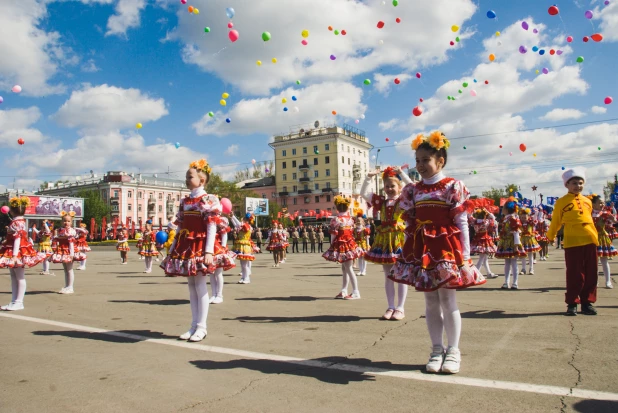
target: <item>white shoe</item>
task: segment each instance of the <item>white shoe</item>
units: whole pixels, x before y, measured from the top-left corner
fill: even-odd
[[[498,277],[498,275],[494,274],[495,273],[491,273],[487,275],[486,278],[491,279],[499,278]]]
[[[533,264],[536,264],[538,262],[535,260],[533,260]]]
[[[196,327],[191,327],[190,330],[178,337],[182,340],[187,340],[191,338],[195,333],[196,331]]]
[[[613,289],[613,286],[611,282],[607,282],[609,283],[606,283],[606,288],[609,289]]]
[[[123,262],[122,265],[127,265],[128,263],[127,262]]]
[[[156,257],[155,261],[158,262],[161,260],[157,258]]]
[[[519,273],[519,275],[525,275],[526,274],[525,270],[521,270]]]
[[[534,270],[530,270],[528,274],[530,275],[534,275]]]
[[[444,373],[453,374],[460,372],[460,367],[461,357],[459,349],[449,347],[446,352],[444,360],[441,371]]]
[[[352,292],[354,293],[343,298],[346,300],[354,300],[361,299],[361,296],[359,292]]]
[[[437,373],[441,370],[444,360],[444,350],[442,346],[433,346],[431,354],[430,352],[430,357],[426,366],[426,372],[431,373]]]
[[[211,296],[209,300],[210,305],[212,302],[213,304],[213,302],[215,298],[215,296]]]
[[[248,277],[244,280],[244,284],[250,284],[251,282],[249,277]]]
[[[59,292],[59,294],[72,294],[74,293],[74,289],[69,287],[63,287]]]
[[[214,297],[214,300],[210,303],[215,304],[219,304],[223,303],[223,297],[216,296],[218,297]]]
[[[0,307],[0,310],[5,311],[14,311],[23,310],[24,308],[23,302],[12,302],[8,304],[8,305]]]
[[[195,332],[189,339],[189,341],[194,342],[198,342],[203,340],[207,335],[207,331],[204,329],[199,329],[195,331]]]

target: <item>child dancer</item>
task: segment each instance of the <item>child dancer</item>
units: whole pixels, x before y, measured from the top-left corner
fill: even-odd
[[[427,372],[459,373],[461,358],[459,348],[461,329],[461,318],[456,299],[456,290],[483,284],[487,282],[470,259],[469,235],[466,209],[470,193],[462,182],[445,176],[442,171],[447,162],[447,149],[451,144],[441,132],[433,132],[428,139],[420,133],[411,144],[416,153],[416,167],[422,179],[419,183],[407,185],[403,190],[400,201],[408,222],[406,233],[414,235],[407,237],[401,258],[391,272],[391,278],[398,282],[412,285],[419,291],[424,291],[426,307],[426,321],[433,348],[426,368]],[[444,331],[448,340],[448,347],[444,351],[443,340]]]
[[[551,223],[547,236],[552,243],[558,230],[564,225],[564,245],[566,268],[566,288],[565,301],[567,305],[566,316],[577,316],[577,304],[581,302],[581,312],[586,315],[596,315],[597,312],[593,305],[596,301],[598,275],[597,270],[597,256],[598,234],[592,216],[592,202],[587,198],[581,195],[585,182],[585,170],[581,168],[575,168],[565,171],[562,176],[563,181],[568,193],[556,201]]]
[[[385,279],[385,289],[388,307],[381,319],[388,320],[402,320],[405,316],[405,302],[409,286],[399,283],[398,288],[399,303],[395,307],[395,284],[389,277],[392,267],[397,261],[401,253],[404,240],[404,234],[405,224],[402,217],[403,212],[399,207],[399,197],[403,185],[411,184],[411,179],[398,167],[388,166],[382,174],[382,178],[386,197],[375,194],[370,189],[374,178],[381,171],[377,170],[369,173],[365,179],[361,188],[361,195],[374,209],[374,217],[378,210],[380,213],[381,223],[376,228],[376,233],[371,248],[364,257],[366,261],[381,264]]]
[[[549,241],[547,238],[547,232],[549,228],[549,221],[547,220],[545,212],[541,209],[539,212],[538,217],[536,221],[536,239],[539,244],[541,248],[540,253],[540,261],[546,261],[548,256],[548,249]]]
[[[62,227],[58,232],[56,239],[58,242],[51,259],[53,263],[62,263],[64,269],[65,279],[65,286],[58,292],[61,294],[74,294],[74,280],[75,278],[73,266],[74,261],[82,261],[86,259],[86,254],[77,250],[76,245],[77,231],[72,227],[72,223],[75,213],[72,211],[68,213],[61,211],[62,219]]]
[[[278,268],[281,260],[282,255],[283,245],[281,235],[278,229],[278,222],[273,220],[273,227],[269,239],[269,243],[266,249],[272,252],[272,253],[275,264],[274,263],[273,268]]]
[[[145,229],[143,233],[141,250],[137,253],[141,256],[145,258],[145,269],[144,273],[152,273],[152,262],[153,258],[158,256],[159,253],[156,246],[156,235],[153,230],[151,221],[148,221],[145,225]]]
[[[367,242],[367,236],[370,231],[365,225],[365,223],[361,212],[359,216],[357,213],[356,222],[354,228],[354,240],[359,248],[361,248],[365,253],[369,250],[369,246]],[[363,256],[358,257],[359,276],[365,276],[367,264],[363,253]]]
[[[43,229],[39,231],[35,229],[40,238],[39,243],[38,252],[45,255],[46,259],[42,260],[43,267],[43,271],[39,274],[44,275],[55,275],[50,273],[49,269],[50,265],[50,258],[53,253],[51,245],[52,231],[50,228],[50,222],[44,219],[43,224]]]
[[[617,221],[611,212],[603,209],[604,205],[600,196],[596,195],[591,195],[590,199],[592,203],[593,210],[592,215],[598,234],[598,238],[597,257],[599,258],[605,277],[605,282],[606,288],[611,289],[613,288],[611,277],[609,262],[609,258],[618,255],[618,252],[613,245],[609,235],[606,229],[608,222],[611,226]]]
[[[130,249],[128,242],[128,232],[126,228],[121,228],[117,234],[117,243],[116,250],[120,251],[121,259],[121,263],[125,266],[128,262],[128,253]]]
[[[142,250],[143,244],[143,234],[141,230],[137,230],[135,235],[136,245],[136,249],[138,250],[139,259],[140,260],[144,260],[145,258],[144,256],[140,255],[139,256],[139,252]]]
[[[535,233],[536,222],[531,217],[531,210],[528,208],[522,208],[519,212],[520,220],[522,225],[521,242],[528,257],[529,265],[529,270],[528,274],[533,275],[534,273],[534,253],[541,250],[541,248],[536,239],[536,231]],[[520,274],[526,274],[526,259],[525,257],[521,259],[522,265],[522,269]]]
[[[341,292],[334,298],[341,299],[352,300],[361,298],[356,275],[353,270],[353,261],[364,256],[365,252],[356,243],[353,236],[354,220],[347,214],[351,200],[338,194],[333,201],[338,212],[338,216],[333,218],[330,223],[330,229],[331,239],[330,248],[321,256],[329,261],[341,263],[343,280]],[[348,295],[347,289],[349,281],[352,285],[353,291],[351,295]]]
[[[282,264],[285,263],[287,254],[287,248],[289,247],[288,236],[289,238],[289,233],[284,229],[282,224],[280,222],[278,225],[278,231],[280,235],[281,239],[282,247],[280,254],[281,254],[281,259],[280,263]]]
[[[241,278],[238,282],[238,284],[249,284],[250,280],[252,263],[255,259],[254,253],[255,249],[251,237],[253,230],[252,226],[254,222],[254,215],[248,212],[243,219],[242,223],[234,216],[232,214],[232,223],[238,232],[234,241],[233,250],[237,257],[241,263]]]
[[[87,242],[87,236],[89,232],[86,228],[86,224],[81,222],[79,228],[76,228],[77,236],[76,244],[75,245],[75,251],[80,252],[85,253],[92,251]],[[86,263],[87,259],[85,257],[80,263],[78,270],[86,270]]]
[[[25,268],[34,266],[41,262],[45,262],[47,258],[45,253],[37,253],[34,249],[32,244],[28,242],[28,231],[26,226],[26,222],[23,216],[27,208],[30,204],[30,199],[26,196],[14,197],[9,200],[9,213],[13,219],[7,230],[6,238],[0,248],[0,268],[9,268],[11,281],[11,287],[12,293],[11,302],[7,305],[0,307],[0,310],[9,311],[23,310],[24,306],[23,302],[27,285],[25,277]]]
[[[503,214],[502,227],[500,234],[500,238],[495,256],[496,258],[505,260],[504,269],[505,277],[505,281],[501,288],[504,289],[518,289],[518,269],[517,260],[526,257],[526,253],[521,243],[520,235],[522,225],[517,213],[518,207],[515,198],[509,197],[503,206],[502,213]],[[514,276],[511,286],[509,286],[510,276]]]
[[[206,275],[214,273],[216,268],[213,255],[215,250],[217,220],[223,208],[216,196],[207,194],[204,189],[209,180],[211,169],[205,160],[201,159],[190,164],[186,174],[186,186],[191,191],[190,195],[181,200],[175,224],[179,226],[179,232],[170,250],[170,254],[164,259],[161,265],[165,272],[166,276],[179,276],[188,277],[188,284],[192,317],[190,329],[179,338],[195,342],[203,340],[207,334],[207,327],[206,323],[209,306],[209,301]]]
[[[480,208],[475,210],[472,216],[472,223],[475,233],[474,237],[471,244],[471,253],[479,254],[479,260],[476,266],[479,270],[484,266],[487,272],[487,278],[497,278],[497,275],[491,272],[489,265],[489,256],[496,253],[496,246],[494,245],[492,236],[495,217],[484,208]]]
[[[217,220],[217,232],[214,250],[214,260],[216,268],[215,272],[210,275],[210,281],[212,293],[209,302],[213,304],[219,304],[223,302],[223,297],[222,292],[224,283],[223,276],[223,271],[228,271],[236,266],[234,259],[236,258],[236,254],[227,248],[228,238],[228,233],[231,231],[228,218],[220,215]]]

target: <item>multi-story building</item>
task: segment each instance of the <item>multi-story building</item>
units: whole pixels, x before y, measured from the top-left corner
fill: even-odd
[[[292,214],[297,211],[302,214],[312,211],[318,213],[325,210],[333,210],[333,195],[341,194],[359,200],[361,181],[370,168],[369,159],[369,152],[373,147],[363,131],[346,124],[342,126],[333,125],[321,126],[316,121],[313,128],[298,128],[285,135],[276,136],[269,145],[274,149],[276,166],[275,170],[276,182],[277,202]],[[360,203],[365,209],[365,202]]]
[[[157,175],[128,174],[120,171],[109,171],[101,179],[93,174],[87,179],[66,183],[50,184],[48,188],[37,192],[38,196],[76,196],[80,190],[94,190],[100,193],[103,200],[107,202],[111,210],[112,219],[117,218],[121,223],[134,222],[138,228],[148,219],[152,219],[155,225],[166,225],[169,219],[175,215],[179,205],[179,201],[190,193],[183,180],[157,177]]]

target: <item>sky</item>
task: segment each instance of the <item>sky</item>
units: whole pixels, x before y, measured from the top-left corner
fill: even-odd
[[[618,96],[618,0],[570,0],[561,2],[538,0],[434,0],[430,1],[276,0],[164,0],[23,0],[0,2],[0,168],[0,190],[12,187],[31,190],[44,181],[75,179],[112,170],[170,175],[181,179],[190,161],[205,157],[216,172],[231,180],[235,171],[275,157],[268,145],[273,136],[313,124],[349,124],[365,131],[381,164],[414,165],[414,153],[409,145],[417,134],[440,130],[452,141],[445,173],[465,182],[472,194],[517,182],[524,196],[533,198],[532,186],[546,196],[561,196],[565,191],[561,181],[562,168],[583,167],[587,169],[587,192],[602,193],[602,186],[618,172],[618,102],[605,104],[606,97]],[[547,10],[555,3],[559,12],[552,16]],[[232,43],[229,31],[236,30],[239,39]],[[583,39],[601,33],[602,41]],[[227,8],[234,8],[234,17],[228,19]],[[416,106],[423,112],[419,117],[412,114]],[[226,92],[225,107],[219,103]],[[11,91],[18,84],[22,92]],[[200,10],[189,14],[188,7]]]

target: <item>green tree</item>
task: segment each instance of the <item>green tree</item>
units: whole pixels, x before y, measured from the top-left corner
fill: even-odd
[[[519,190],[519,187],[515,184],[508,184],[503,188],[497,188],[491,187],[491,189],[486,191],[482,191],[482,197],[492,199],[494,200],[494,205],[500,205],[500,198],[505,198],[512,195],[514,191],[515,192]]]
[[[243,191],[239,188],[238,188],[234,182],[226,181],[217,173],[211,173],[209,182],[208,182],[205,187],[206,192],[210,194],[214,194],[222,198],[228,198],[232,202],[234,213],[238,216],[245,213],[245,199],[248,197],[260,198],[257,193],[250,191]]]
[[[90,190],[81,190],[77,192],[77,197],[84,198],[84,202],[83,215],[84,215],[83,222],[90,226],[91,218],[94,218],[97,224],[100,225],[103,217],[107,217],[107,221],[110,222],[110,208],[106,202],[102,198],[98,191]]]

